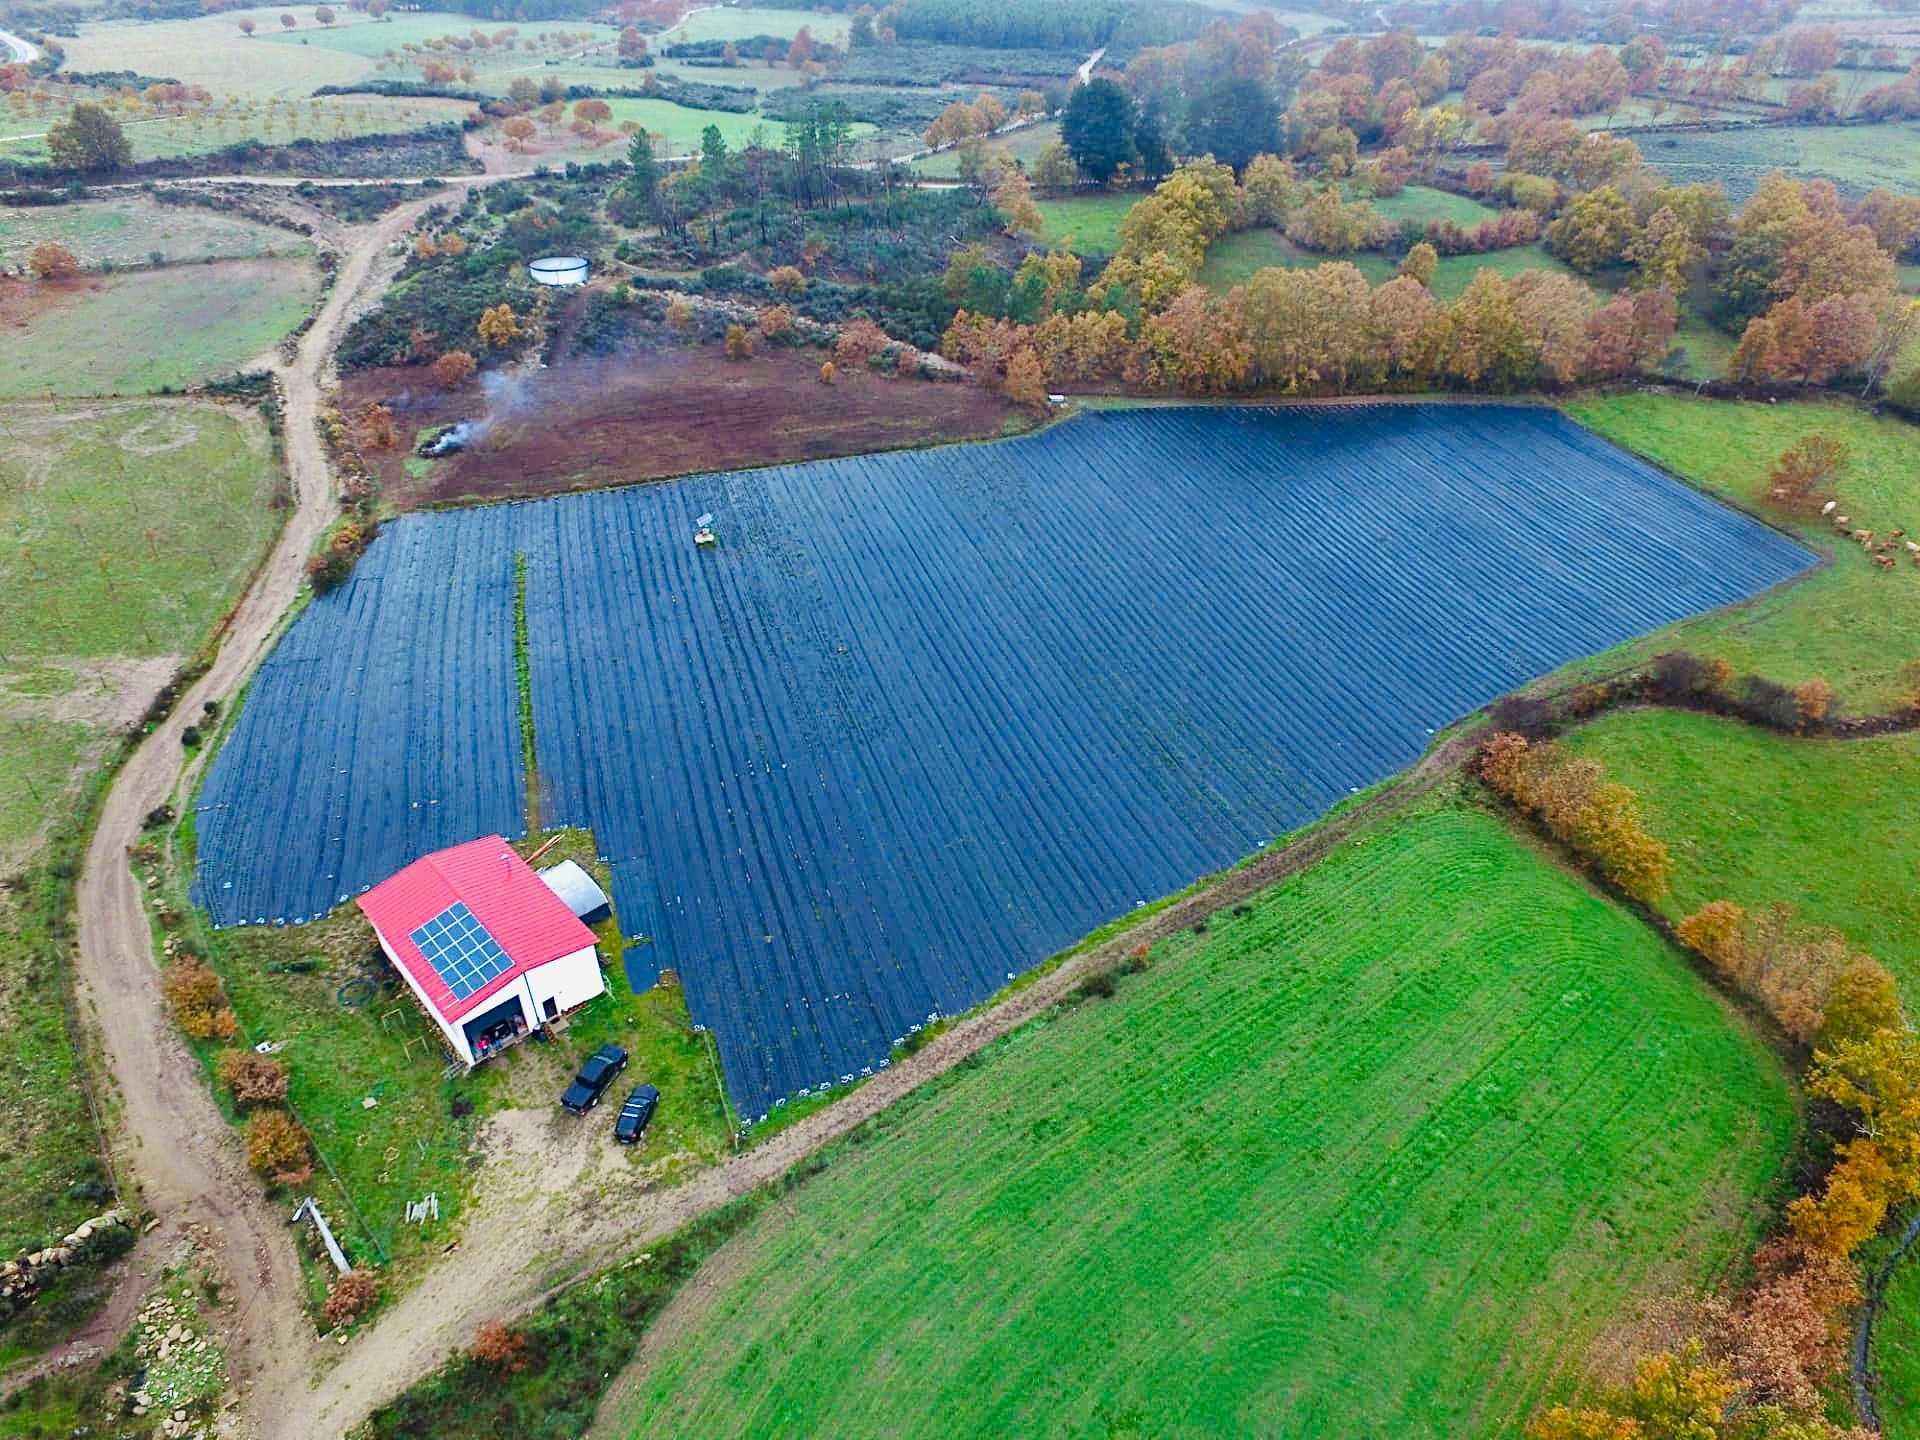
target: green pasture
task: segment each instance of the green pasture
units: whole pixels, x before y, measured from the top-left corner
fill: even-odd
[[[8,1042],[0,1053],[0,1250],[8,1255],[49,1242],[105,1206],[106,1178],[65,1022],[65,935],[55,935],[53,916],[66,916],[92,781],[117,714],[145,706],[127,663],[142,657],[184,656],[199,647],[278,527],[271,505],[279,471],[259,419],[198,402],[122,401],[57,406],[14,402],[0,410],[0,877],[0,1004],[8,1017]],[[63,1298],[0,1330],[0,1362],[30,1352],[76,1322],[98,1294],[75,1292],[72,1314]]]
[[[156,112],[148,107],[122,107],[121,118],[136,161],[206,154],[246,140],[282,146],[304,138],[318,141],[407,132],[460,120],[473,108],[462,102],[438,98],[400,98],[358,96],[297,99],[242,99]],[[0,106],[0,158],[43,163],[49,158],[44,135],[69,111],[70,101],[59,98],[22,107]]]
[[[844,47],[851,22],[845,14],[796,8],[726,6],[696,6],[682,22],[660,33],[650,43],[663,50],[668,44],[709,40],[736,41],[759,35],[770,35],[789,39],[805,27],[813,38]]]
[[[207,381],[243,367],[288,334],[310,310],[319,288],[314,266],[301,260],[217,261],[64,282],[52,297],[34,305],[24,329],[15,329],[0,356],[0,400],[49,395],[136,394]]]
[[[156,253],[169,262],[206,259],[259,258],[313,253],[311,242],[293,233],[200,206],[163,205],[139,196],[116,196],[108,199],[58,206],[17,208],[0,206],[0,266],[23,270],[33,249],[46,242],[67,246],[87,268],[146,264]]]
[[[1304,268],[1340,260],[1355,265],[1372,285],[1384,283],[1398,274],[1399,258],[1379,252],[1365,251],[1335,257],[1298,248],[1277,229],[1259,228],[1224,235],[1210,249],[1198,279],[1209,288],[1222,292],[1251,279],[1260,270],[1273,267]],[[1509,278],[1528,270],[1572,271],[1536,244],[1479,254],[1443,257],[1438,263],[1432,284],[1433,293],[1444,302],[1458,298],[1481,269],[1490,269]]]
[[[1119,248],[1121,224],[1141,196],[1135,194],[1102,194],[1036,200],[1045,227],[1035,239],[1037,244],[1047,248],[1067,248],[1082,256],[1109,256]]]
[[[1149,970],[1015,1032],[958,1072],[903,1099],[829,1155],[823,1171],[746,1227],[627,1381],[598,1433],[917,1435],[1097,1434],[1512,1435],[1537,1403],[1573,1389],[1588,1346],[1643,1295],[1723,1273],[1756,1237],[1795,1131],[1795,1105],[1780,1065],[1653,934],[1544,860],[1488,813],[1436,802],[1371,832],[1254,901],[1155,948]]]
[[[1610,775],[1639,793],[1649,830],[1667,842],[1674,855],[1673,893],[1661,907],[1676,918],[1714,899],[1731,899],[1754,911],[1776,902],[1790,902],[1809,920],[1836,927],[1890,966],[1909,995],[1920,995],[1920,828],[1913,825],[1908,799],[1920,786],[1920,736],[1908,734],[1845,742],[1792,738],[1710,715],[1661,710],[1636,710],[1610,714],[1570,734],[1567,748],[1603,761]]]
[[[1420,185],[1408,185],[1392,196],[1376,197],[1361,194],[1349,187],[1349,199],[1362,200],[1384,219],[1396,225],[1411,221],[1422,223],[1438,220],[1450,220],[1465,228],[1471,228],[1486,220],[1498,217],[1500,211],[1469,197]]]
[[[279,525],[270,503],[278,488],[277,467],[258,419],[205,403],[107,401],[81,406],[10,402],[0,427],[0,654],[16,672],[28,657],[139,657],[189,654],[215,623]]]
[[[1059,122],[1048,120],[995,137],[986,143],[988,156],[1005,155],[1029,171],[1036,158],[1049,145],[1060,138]],[[916,173],[935,179],[954,179],[959,175],[959,151],[950,149],[914,160],[912,167]]]
[[[1682,183],[1720,180],[1736,204],[1743,202],[1766,173],[1778,169],[1799,179],[1827,178],[1855,198],[1880,185],[1906,193],[1920,192],[1920,123],[1907,121],[1845,126],[1758,126],[1724,132],[1636,137],[1647,160]]]
[[[1920,429],[1892,418],[1877,418],[1841,400],[1759,404],[1644,393],[1590,397],[1566,406],[1573,418],[1702,488],[1754,509],[1833,557],[1828,567],[1736,608],[1686,620],[1574,669],[1604,671],[1677,647],[1722,657],[1742,673],[1759,673],[1789,685],[1819,673],[1835,688],[1840,706],[1862,712],[1883,710],[1906,696],[1901,670],[1920,656],[1920,572],[1905,558],[1887,571],[1816,516],[1797,521],[1765,505],[1768,470],[1779,452],[1811,432],[1831,433],[1851,446],[1851,458],[1837,480],[1839,506],[1855,527],[1920,533]]]
[[[601,44],[617,41],[618,28],[585,19],[564,21],[498,22],[452,12],[391,12],[377,21],[337,6],[337,24],[324,28],[312,19],[311,11],[266,11],[254,39],[280,45],[307,46],[378,61],[408,43],[419,45],[450,37],[469,38],[477,31],[489,37],[490,44],[466,51],[448,50],[442,57],[453,63],[485,67],[538,66],[542,57],[555,52],[549,47],[553,37],[589,34]],[[285,30],[277,16],[291,12],[302,21],[295,30]],[[490,42],[511,30],[511,49]]]

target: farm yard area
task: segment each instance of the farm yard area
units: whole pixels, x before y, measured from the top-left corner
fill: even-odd
[[[527,648],[542,817],[593,829],[608,857],[624,926],[684,979],[693,1018],[716,1031],[732,1100],[743,1115],[880,1064],[914,1025],[958,1012],[1107,919],[1231,862],[1416,757],[1432,734],[1489,697],[1567,660],[1794,575],[1811,555],[1592,441],[1547,410],[1356,406],[1316,412],[1149,411],[1090,416],[1028,440],[693,479],[674,485],[399,521],[339,593],[315,604],[267,663],[197,805],[200,900],[220,924],[318,917],[414,855],[472,833],[517,833],[526,807],[513,711],[515,556],[525,556]],[[1155,539],[1224,507],[1239,565],[1203,570]],[[1483,456],[1470,484],[1435,485],[1440,455]],[[1398,675],[1394,690],[1353,705],[1350,675]],[[687,539],[707,511],[723,539],[710,556]],[[1050,841],[1065,814],[1102,848]],[[313,840],[296,851],[262,843],[290,824]],[[1017,694],[1024,723],[1010,728],[994,697]],[[1435,625],[1434,594],[1455,596],[1446,625]],[[418,636],[448,647],[424,665]],[[1559,537],[1549,557],[1529,537]]]

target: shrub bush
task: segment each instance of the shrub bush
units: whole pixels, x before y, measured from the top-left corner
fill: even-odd
[[[238,1032],[237,1019],[227,1000],[221,980],[212,969],[197,959],[188,958],[176,961],[164,971],[161,981],[162,989],[182,1030],[195,1039],[232,1039]]]
[[[278,1105],[286,1099],[288,1084],[287,1069],[283,1063],[249,1049],[224,1049],[217,1058],[216,1067],[219,1080],[231,1093],[236,1104],[242,1108],[264,1105]]]
[[[250,1167],[267,1178],[272,1184],[286,1186],[302,1184],[311,1174],[311,1152],[307,1134],[284,1110],[264,1109],[254,1112],[248,1123],[246,1133],[247,1160]]]
[[[531,1365],[527,1336],[496,1318],[482,1323],[477,1331],[471,1353],[475,1360],[502,1374],[516,1374],[525,1371]]]
[[[378,1281],[372,1271],[358,1267],[335,1278],[330,1285],[321,1313],[329,1327],[338,1327],[350,1323],[373,1308],[378,1299]]]

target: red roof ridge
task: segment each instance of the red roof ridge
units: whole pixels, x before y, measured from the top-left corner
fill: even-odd
[[[421,856],[359,897],[358,904],[433,1008],[447,1020],[456,1020],[482,1006],[521,974],[595,944],[594,935],[499,834],[493,834]],[[461,901],[510,960],[509,968],[467,997],[459,999],[412,939],[413,931]]]

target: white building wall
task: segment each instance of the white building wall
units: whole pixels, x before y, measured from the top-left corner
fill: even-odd
[[[474,1056],[459,1023],[446,1021],[428,1000],[405,965],[401,963],[385,936],[376,928],[376,937],[390,962],[418,999],[424,1012],[447,1038],[454,1052],[468,1066],[474,1065]]]
[[[605,987],[595,947],[589,946],[526,972],[523,977],[532,1000],[531,1023],[537,1026],[549,1018],[546,1002],[551,998],[555,1003],[555,1013],[562,1014],[604,993]]]

